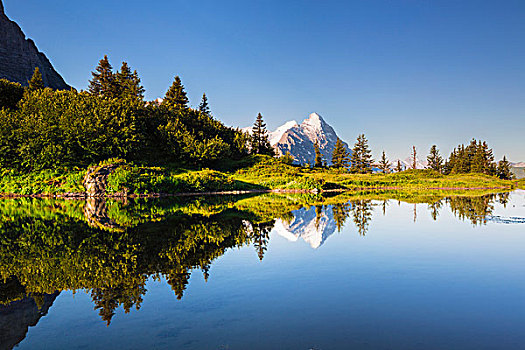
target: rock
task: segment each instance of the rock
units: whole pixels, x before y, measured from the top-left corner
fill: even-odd
[[[26,86],[33,75],[35,67],[39,67],[45,86],[60,90],[66,90],[70,89],[63,79],[55,70],[46,56],[38,50],[35,44],[31,39],[27,39],[18,24],[11,20],[5,15],[2,0],[0,0],[0,78],[6,79],[13,82],[18,82]]]
[[[97,166],[89,168],[84,178],[83,182],[86,192],[87,197],[94,198],[102,198],[106,197],[106,190],[107,180],[108,176],[118,168],[118,165],[112,164],[102,166]]]

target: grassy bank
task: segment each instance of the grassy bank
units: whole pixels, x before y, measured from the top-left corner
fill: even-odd
[[[412,170],[391,174],[376,174],[360,175],[334,169],[313,169],[288,165],[269,157],[258,156],[237,164],[226,164],[222,170],[203,169],[199,170],[183,169],[175,167],[150,167],[119,161],[119,166],[107,179],[107,194],[111,195],[119,193],[136,194],[165,194],[260,190],[325,190],[396,189],[412,191],[445,189],[450,190],[498,188],[514,188],[517,182],[503,180],[482,174],[459,174],[446,176],[429,170]],[[13,170],[0,170],[0,194],[31,195],[58,195],[68,193],[81,193],[85,191],[82,183],[86,170],[81,168],[48,170],[34,172],[17,172]],[[519,186],[525,188],[525,181],[520,179]]]

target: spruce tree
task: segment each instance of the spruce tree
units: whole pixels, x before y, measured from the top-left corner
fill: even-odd
[[[93,77],[89,84],[88,90],[91,94],[104,97],[113,98],[117,96],[118,92],[118,87],[115,76],[113,72],[113,68],[110,63],[108,58],[106,54],[102,60],[100,60],[95,72],[91,72]]]
[[[368,146],[368,141],[364,134],[358,135],[357,141],[354,146],[352,155],[351,160],[351,166],[350,171],[354,173],[364,174],[372,172],[372,164],[373,160],[371,155],[371,151]]]
[[[27,82],[29,83],[28,90],[32,92],[33,91],[41,90],[45,88],[45,87],[42,76],[38,67],[35,68],[32,78]]]
[[[211,116],[211,111],[209,107],[208,99],[205,93],[204,93],[202,97],[202,99],[198,109],[199,109],[200,112],[208,116]]]
[[[283,156],[279,158],[281,162],[288,165],[292,165],[295,159],[289,151],[287,151]]]
[[[388,160],[384,151],[383,150],[381,159],[379,162],[379,169],[385,174],[386,174],[390,173],[391,169],[391,164]]]
[[[504,159],[499,162],[497,166],[496,175],[501,179],[509,180],[513,178],[513,175],[510,169],[510,164],[507,160],[505,155],[503,158]]]
[[[397,161],[396,170],[395,168],[396,172],[402,172],[403,170],[403,168],[400,160]]]
[[[259,154],[274,155],[274,151],[269,142],[268,137],[268,133],[266,128],[266,124],[264,123],[262,114],[259,113],[252,129],[251,146],[251,150],[252,154]]]
[[[436,145],[433,145],[430,150],[430,154],[427,158],[428,166],[428,168],[434,170],[438,172],[441,172],[443,167],[443,159],[441,155],[440,156],[439,151]]]
[[[163,105],[172,106],[181,109],[187,109],[189,101],[183,85],[179,76],[176,76],[173,83],[167,92],[162,103]]]
[[[341,141],[338,137],[332,154],[332,166],[336,168],[344,168],[348,167],[349,160],[348,156],[348,152],[346,150],[342,141]]]
[[[136,70],[133,73],[127,62],[123,62],[120,71],[118,71],[115,77],[116,87],[116,92],[119,97],[124,98],[134,98],[138,99],[143,100],[145,90],[141,84],[141,81]]]
[[[314,167],[319,168],[323,166],[323,158],[319,146],[317,139],[314,145],[315,156]]]

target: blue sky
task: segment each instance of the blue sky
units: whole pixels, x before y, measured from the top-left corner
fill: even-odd
[[[425,155],[434,143],[447,155],[456,144],[468,142],[472,137],[489,141],[498,158],[505,154],[513,161],[525,161],[525,1],[468,1],[387,0],[337,1],[232,1],[166,0],[150,1],[96,0],[84,1],[46,0],[43,6],[41,0],[3,0],[7,15],[21,25],[24,31],[49,58],[68,83],[79,89],[86,88],[91,72],[105,53],[116,67],[125,59],[141,76],[149,99],[163,96],[176,74],[181,76],[193,105],[198,105],[203,92],[207,92],[214,114],[228,125],[249,126],[260,111],[271,129],[291,119],[302,120],[312,112],[320,113],[348,143],[353,144],[358,134],[365,132],[377,158],[384,148],[390,158],[407,157],[413,144]]]

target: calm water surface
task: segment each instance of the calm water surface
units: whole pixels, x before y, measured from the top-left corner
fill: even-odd
[[[184,203],[161,201],[118,203],[31,201],[1,201],[0,282],[0,349],[302,349],[525,349],[525,190],[508,194],[444,198],[437,194],[413,198],[394,193],[325,198],[274,196],[190,200]]]

